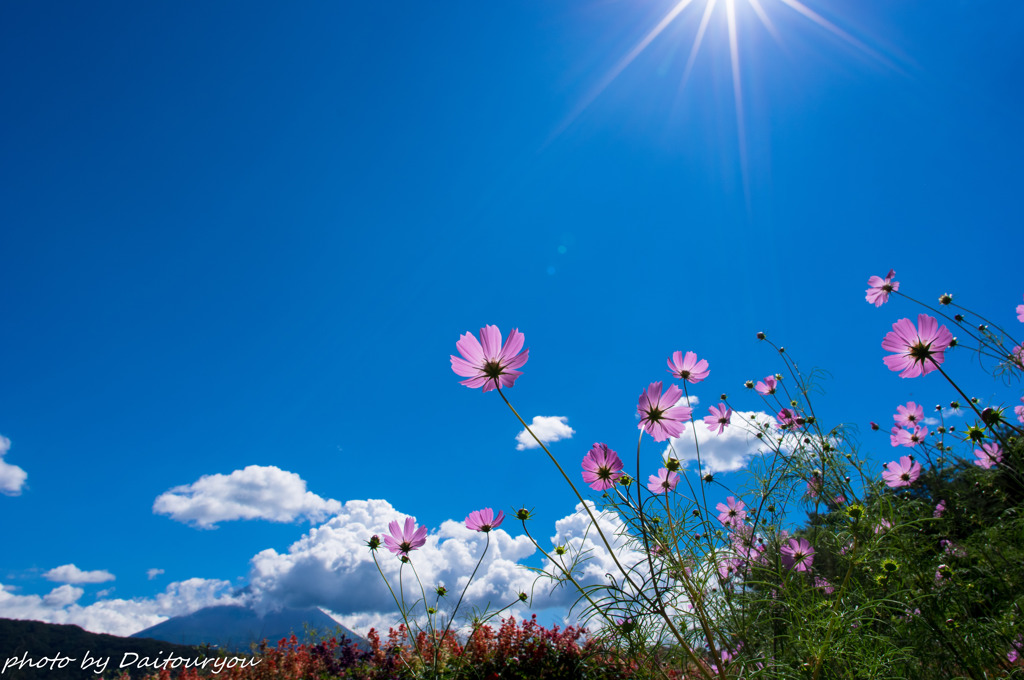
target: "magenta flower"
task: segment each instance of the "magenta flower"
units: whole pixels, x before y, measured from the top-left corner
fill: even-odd
[[[918,478],[921,473],[922,469],[921,465],[908,456],[901,456],[898,463],[895,461],[890,462],[885,465],[886,471],[882,473],[882,477],[888,486],[894,488],[909,486]]]
[[[803,572],[807,571],[813,562],[815,552],[813,548],[807,540],[802,538],[798,539],[794,538],[789,540],[787,544],[781,547],[780,551],[783,564],[786,568],[797,571]]]
[[[878,307],[887,302],[890,293],[899,289],[899,283],[892,280],[895,275],[894,270],[890,270],[885,279],[875,276],[871,276],[868,281],[869,287],[866,292],[866,300]]]
[[[798,416],[795,412],[787,408],[783,408],[778,413],[776,417],[780,427],[784,429],[787,428],[799,429]]]
[[[702,359],[698,361],[695,353],[690,351],[686,352],[685,358],[680,351],[675,351],[672,356],[668,361],[669,371],[676,378],[687,381],[694,384],[702,381],[709,375],[708,362]]]
[[[500,329],[496,326],[488,325],[480,330],[480,342],[470,333],[463,334],[457,342],[456,346],[462,357],[450,356],[452,370],[458,375],[466,377],[460,384],[473,388],[482,387],[484,392],[500,387],[511,387],[522,372],[517,370],[525,364],[528,358],[528,349],[520,352],[524,343],[524,335],[513,328],[503,347]]]
[[[423,546],[426,541],[427,530],[425,526],[417,529],[413,518],[407,517],[404,524],[404,529],[400,528],[398,521],[389,522],[389,530],[391,535],[385,535],[384,541],[388,549],[393,553],[407,558],[409,552]]]
[[[814,475],[807,481],[806,488],[806,494],[812,498],[817,498],[823,489],[823,480],[820,476]]]
[[[647,486],[650,491],[655,494],[667,493],[667,492],[675,489],[679,479],[678,473],[669,471],[667,468],[660,468],[657,475],[649,475],[649,482]]]
[[[615,452],[602,443],[595,443],[582,462],[584,482],[590,485],[595,490],[606,490],[612,488],[617,481],[623,474],[623,464]]]
[[[946,509],[946,504],[945,500],[941,500],[936,506],[933,513],[933,518],[941,518]]]
[[[725,526],[736,527],[740,526],[744,521],[747,515],[744,502],[738,501],[733,496],[727,497],[727,503],[717,503],[716,508],[719,512],[718,518]]]
[[[759,393],[766,396],[774,394],[777,388],[777,380],[775,376],[771,375],[765,377],[764,381],[758,381],[754,389]]]
[[[893,324],[893,331],[888,333],[882,343],[882,348],[895,354],[883,358],[884,362],[891,371],[901,371],[900,378],[911,378],[925,375],[934,370],[944,361],[944,351],[953,344],[953,336],[945,326],[939,326],[937,320],[925,314],[919,314],[917,329],[909,319],[901,319]]]
[[[471,512],[465,521],[465,526],[471,530],[487,533],[493,528],[500,526],[504,519],[504,515],[501,510],[495,518],[492,508],[485,508],[483,509]]]
[[[670,437],[677,437],[686,429],[683,421],[690,420],[692,413],[692,408],[676,404],[682,396],[682,391],[674,385],[670,385],[662,394],[662,382],[652,383],[640,396],[637,413],[642,417],[638,427],[651,435],[658,442],[664,441]]]
[[[714,433],[717,428],[717,434],[722,434],[726,426],[730,424],[732,410],[724,403],[720,402],[717,407],[713,406],[709,407],[710,414],[703,419],[709,430]]]
[[[923,442],[928,432],[927,427],[915,427],[911,430],[901,429],[894,426],[891,436],[891,443],[894,447],[898,446],[913,447]]]
[[[985,469],[990,469],[997,464],[1001,462],[1003,453],[998,444],[994,443],[981,444],[981,449],[975,449],[974,454],[977,459],[975,464]]]
[[[897,413],[893,416],[896,423],[902,427],[913,427],[923,419],[923,406],[919,405],[914,402],[909,402],[904,406],[897,406]]]

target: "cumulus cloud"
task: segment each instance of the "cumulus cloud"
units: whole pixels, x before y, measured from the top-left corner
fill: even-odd
[[[27,478],[27,474],[23,469],[18,466],[10,464],[3,460],[4,455],[9,451],[10,445],[10,440],[0,434],[0,493],[11,496],[16,496],[21,494],[24,485]]]
[[[227,475],[219,474],[203,476],[192,484],[175,487],[157,497],[153,507],[154,513],[168,515],[173,519],[202,528],[215,528],[217,522],[241,519],[262,519],[285,523],[304,518],[314,522],[323,520],[339,511],[341,504],[335,500],[326,500],[307,490],[306,483],[299,475],[271,466],[252,465]]]
[[[146,571],[147,577],[150,581],[156,578],[156,577],[165,573],[164,569],[152,568]]]
[[[698,458],[698,443],[701,468],[701,474],[737,471],[745,467],[751,458],[768,450],[767,446],[754,435],[754,422],[773,428],[777,428],[777,422],[773,417],[763,412],[733,412],[731,423],[722,434],[716,435],[709,430],[698,414],[694,413],[694,422],[689,423],[685,432],[678,438],[671,438],[664,455],[676,458],[685,464]],[[693,441],[695,431],[697,444]]]
[[[367,541],[372,535],[385,536],[389,521],[404,521],[405,516],[384,500],[351,500],[328,522],[311,530],[282,553],[269,548],[252,557],[249,579],[254,606],[258,609],[317,606],[330,610],[336,619],[357,632],[365,631],[367,626],[394,621],[395,604],[374,563]],[[459,616],[469,613],[475,607],[500,608],[515,600],[518,593],[529,590],[535,576],[518,564],[536,550],[526,536],[514,538],[500,528],[491,531],[489,548],[476,576],[467,590]],[[415,571],[428,593],[440,583],[457,596],[467,584],[488,539],[488,535],[466,529],[462,522],[448,520],[436,531],[428,534],[425,545],[411,554]],[[376,554],[381,569],[394,588],[398,587],[401,561],[382,546]],[[407,598],[413,601],[421,597],[410,568],[406,566],[403,572]],[[444,614],[445,600],[439,606]]]
[[[101,600],[83,607],[79,602],[84,593],[83,589],[69,585],[62,585],[43,595],[18,595],[12,587],[0,584],[0,617],[13,619],[36,620],[52,623],[78,625],[90,632],[127,636],[166,620],[171,617],[185,615],[207,606],[234,604],[243,604],[241,599],[231,594],[231,583],[224,581],[194,578],[185,581],[172,583],[164,591],[153,598],[119,599]]]
[[[68,584],[85,584],[100,583],[115,580],[115,576],[106,570],[84,571],[80,569],[73,564],[67,564],[51,569],[42,576],[51,581]]]
[[[534,416],[530,428],[539,439],[546,444],[564,439],[570,439],[575,434],[574,430],[567,425],[568,418],[563,416]],[[516,449],[521,450],[540,448],[539,444],[529,432],[525,429],[516,435],[517,444]]]

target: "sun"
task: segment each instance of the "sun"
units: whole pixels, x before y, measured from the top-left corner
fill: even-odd
[[[774,12],[795,12],[819,29],[826,31],[876,60],[888,64],[887,60],[869,47],[816,12],[799,0],[677,0],[656,24],[601,78],[599,82],[564,121],[555,134],[560,134],[650,45],[671,25],[687,13],[700,13],[700,19],[681,81],[681,87],[685,87],[705,40],[709,26],[716,12],[724,12],[727,36],[733,95],[737,125],[738,145],[745,187],[747,183],[747,155],[739,43],[740,37],[737,28],[737,12],[748,11],[756,15],[765,30],[780,44],[784,41],[770,18]]]

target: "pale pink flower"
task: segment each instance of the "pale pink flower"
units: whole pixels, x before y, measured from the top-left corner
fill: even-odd
[[[709,430],[714,433],[717,428],[717,434],[722,434],[726,426],[730,424],[732,410],[724,403],[720,402],[717,407],[713,406],[709,407],[710,414],[703,419]]]
[[[1024,322],[1024,304],[1017,306],[1016,310],[1017,314],[1018,321]]]
[[[891,436],[891,442],[894,447],[898,446],[913,447],[923,442],[928,433],[927,427],[916,427],[912,430],[901,429],[894,426]]]
[[[727,497],[727,503],[717,503],[716,508],[719,512],[718,518],[725,526],[737,527],[741,525],[747,516],[744,501],[737,501],[734,496]]]
[[[915,480],[920,476],[922,469],[921,465],[908,456],[901,456],[898,462],[894,461],[890,462],[885,465],[886,471],[881,474],[888,487],[897,488],[912,485]]]
[[[1020,345],[1015,345],[1012,350],[1010,357],[1011,361],[1019,367],[1024,368],[1024,346]]]
[[[674,490],[679,481],[679,477],[678,473],[670,471],[666,468],[660,468],[657,475],[650,475],[649,478],[648,488],[652,493],[657,494],[666,493],[671,490]]]
[[[471,512],[465,521],[465,526],[469,529],[480,532],[488,532],[493,528],[500,526],[504,519],[503,511],[499,511],[496,518],[492,508],[485,508],[483,509]]]
[[[775,394],[777,387],[777,378],[773,375],[769,375],[762,381],[758,381],[754,389],[759,393],[765,396]]]
[[[674,385],[670,385],[662,394],[662,382],[652,383],[640,396],[637,413],[642,417],[638,427],[651,435],[658,442],[664,441],[670,437],[677,437],[686,429],[683,421],[690,420],[692,413],[692,408],[682,405],[676,405],[682,396],[682,391]]]
[[[914,402],[909,402],[904,406],[897,406],[897,413],[893,415],[896,424],[902,427],[910,427],[914,426],[923,420],[923,406],[919,405]]]
[[[685,358],[680,351],[675,351],[672,356],[668,361],[669,371],[676,378],[687,381],[691,383],[699,383],[709,375],[708,362],[702,359],[698,361],[695,353],[690,351],[686,352]]]
[[[941,518],[946,510],[946,504],[945,500],[941,500],[936,506],[933,513],[933,518]]]
[[[459,383],[471,388],[482,387],[484,392],[500,387],[510,388],[523,372],[516,370],[524,365],[528,358],[528,349],[521,352],[525,336],[513,328],[503,347],[500,329],[496,326],[488,325],[480,330],[480,341],[470,333],[463,334],[457,342],[456,346],[462,357],[450,356],[452,370],[457,374],[467,378]]]
[[[781,547],[780,551],[783,564],[786,568],[802,572],[807,571],[813,562],[815,552],[813,548],[807,540],[802,538],[798,539],[794,538],[789,540],[787,544]]]
[[[908,319],[901,319],[893,324],[893,330],[888,333],[882,343],[882,348],[895,353],[882,359],[891,371],[901,371],[900,378],[911,378],[925,375],[934,370],[944,361],[944,351],[953,344],[953,336],[945,326],[939,326],[935,318],[924,314],[919,314],[917,327]]]
[[[612,488],[617,481],[623,474],[623,463],[615,452],[602,443],[595,443],[582,462],[584,482],[590,485],[593,489],[602,491]]]
[[[981,449],[975,449],[974,454],[977,459],[975,464],[985,469],[990,469],[1002,461],[1003,452],[997,443],[987,443],[981,445]]]
[[[1014,412],[1018,419],[1020,423],[1024,424],[1024,405],[1019,405],[1014,407]],[[1024,397],[1022,397],[1020,401],[1024,402]]]
[[[391,535],[385,535],[384,540],[387,548],[393,553],[407,558],[409,552],[423,546],[426,541],[427,530],[425,526],[417,529],[413,518],[407,517],[404,524],[404,529],[400,527],[398,521],[389,522],[389,530]]]
[[[891,269],[884,279],[877,276],[871,276],[868,281],[869,287],[866,292],[866,300],[878,307],[887,302],[890,292],[898,291],[900,283],[892,280],[895,275],[894,270]]]

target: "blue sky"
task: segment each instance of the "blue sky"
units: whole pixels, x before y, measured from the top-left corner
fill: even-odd
[[[624,455],[635,450],[637,396],[651,381],[668,379],[664,363],[673,350],[693,350],[711,363],[711,377],[696,389],[699,415],[725,391],[738,408],[762,408],[742,383],[783,369],[753,334],[763,329],[804,367],[830,371],[815,405],[820,417],[861,427],[864,453],[882,462],[893,457],[886,437],[869,438],[868,421],[888,422],[897,403],[945,403],[955,396],[938,375],[903,381],[884,367],[879,343],[896,319],[919,311],[901,300],[878,309],[863,301],[867,278],[894,268],[905,292],[930,302],[945,291],[1010,328],[1024,288],[1019,272],[1024,139],[1019,122],[1024,6],[1014,2],[804,0],[735,1],[736,86],[725,2],[719,2],[691,61],[706,1],[570,2],[512,4],[217,3],[6,4],[0,8],[0,136],[0,311],[0,435],[4,436],[0,616],[78,623],[91,630],[125,634],[250,586],[269,604],[321,603],[358,628],[387,615],[358,542],[388,517],[413,515],[453,550],[422,558],[439,580],[465,575],[454,548],[479,540],[450,523],[481,507],[534,507],[535,534],[544,543],[576,505],[543,453],[515,448],[520,428],[496,395],[462,387],[448,365],[458,335],[491,324],[524,332],[531,356],[509,397],[525,417],[561,417],[574,434],[551,447],[573,475],[592,442],[603,441]],[[491,570],[495,604],[517,583],[516,562],[536,564],[517,527],[505,525]],[[985,402],[1014,402],[1021,390],[975,374],[967,353],[948,359]],[[263,501],[239,504],[247,485],[264,485]],[[661,448],[648,440],[642,453],[656,470]]]

